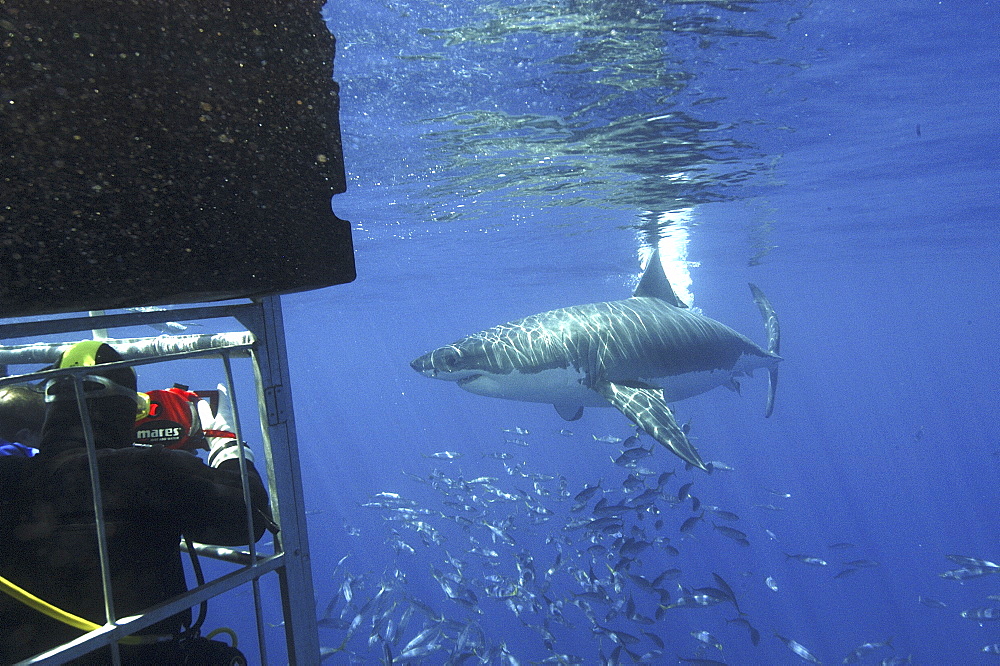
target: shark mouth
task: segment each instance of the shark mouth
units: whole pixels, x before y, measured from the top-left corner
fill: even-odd
[[[457,380],[457,385],[461,387],[478,379],[484,375],[480,374],[472,374],[472,375],[465,377],[461,379]]]

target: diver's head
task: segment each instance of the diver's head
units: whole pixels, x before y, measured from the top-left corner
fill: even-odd
[[[122,356],[109,344],[96,340],[84,340],[64,351],[54,368],[89,367],[93,369],[80,377],[97,448],[122,448],[132,444],[134,424],[137,417],[144,416],[144,406],[148,411],[148,397],[136,391],[137,384],[135,372],[131,367],[101,368],[101,365],[123,360]],[[40,448],[45,453],[84,445],[83,427],[78,406],[74,377],[62,376],[48,381],[45,385],[46,416]]]
[[[18,442],[28,446],[37,447],[40,437],[45,415],[44,397],[41,391],[33,387],[22,385],[13,385],[0,388],[0,438],[9,442]]]

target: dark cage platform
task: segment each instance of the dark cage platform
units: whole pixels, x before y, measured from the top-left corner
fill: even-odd
[[[348,282],[355,278],[350,225],[333,214],[329,198],[345,188],[338,116],[338,89],[332,78],[334,40],[321,19],[319,1],[245,0],[206,2],[139,0],[0,0],[0,318],[280,294]]]

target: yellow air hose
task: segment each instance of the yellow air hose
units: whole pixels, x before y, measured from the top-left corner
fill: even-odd
[[[16,600],[52,618],[85,632],[89,632],[101,628],[102,626],[63,610],[37,597],[16,585],[0,575],[0,590],[7,594]],[[170,637],[152,636],[130,636],[120,639],[119,643],[127,645],[138,645],[158,642]]]

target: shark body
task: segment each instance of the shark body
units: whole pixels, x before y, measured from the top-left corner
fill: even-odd
[[[581,305],[544,312],[490,328],[434,350],[412,361],[411,366],[426,376],[455,382],[470,393],[514,400],[553,404],[560,416],[570,421],[581,417],[584,407],[615,407],[654,438],[686,462],[709,471],[676,422],[668,404],[723,386],[738,390],[737,378],[764,367],[769,371],[768,417],[772,411],[777,379],[780,337],[778,321],[770,304],[756,285],[749,285],[769,332],[767,350],[724,324],[688,309],[674,294],[655,252],[632,298]]]

